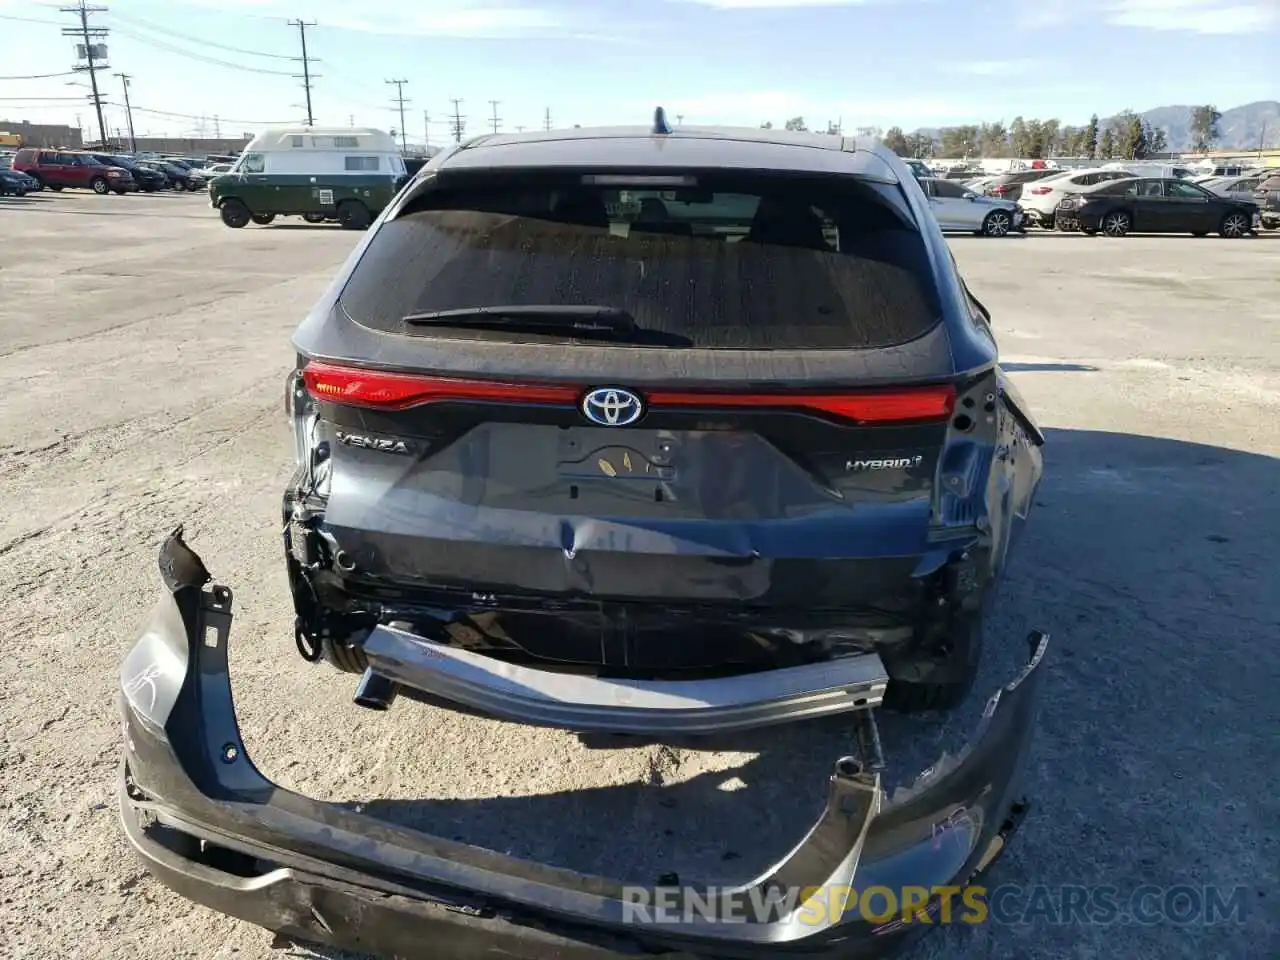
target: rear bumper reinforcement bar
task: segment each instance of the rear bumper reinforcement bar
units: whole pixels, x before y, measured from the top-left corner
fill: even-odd
[[[478,711],[517,722],[588,732],[663,735],[724,733],[880,706],[889,677],[879,657],[873,654],[708,680],[646,681],[611,679],[532,668],[432,642],[407,631],[387,626],[376,627],[363,644],[372,673]]]

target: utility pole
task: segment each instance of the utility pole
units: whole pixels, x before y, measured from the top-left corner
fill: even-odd
[[[355,126],[354,119],[354,114],[349,114],[349,124],[350,128]]]
[[[220,119],[219,115],[214,115],[213,120],[213,133],[214,139],[221,139],[220,126]]]
[[[498,117],[497,108],[501,101],[495,100],[489,100],[492,110],[491,122],[492,126],[492,131],[495,135],[499,130],[500,118]]]
[[[130,75],[123,73],[116,73],[115,76],[121,79],[122,83],[124,100],[130,144],[130,152],[136,154],[137,148],[129,96],[129,87]]]
[[[430,135],[430,123],[431,123],[429,111],[423,110],[424,136],[424,156],[428,153],[429,149]]]
[[[464,101],[458,98],[451,98],[454,107],[454,111],[452,121],[453,134],[456,143],[460,143],[465,129],[465,118],[460,113],[460,104]]]
[[[547,107],[544,113],[544,129],[549,132],[552,128],[551,108]]]
[[[683,114],[677,114],[677,126],[682,125],[683,119]]]
[[[305,31],[307,26],[316,26],[316,22],[307,22],[300,19],[287,21],[289,26],[298,26],[301,44],[301,57],[292,59],[301,61],[303,70],[302,78],[306,100],[307,126],[314,126],[311,94],[312,84],[312,76],[310,70],[312,59],[308,57]]]
[[[397,88],[397,95],[393,100],[398,104],[400,120],[400,129],[402,153],[407,152],[406,141],[405,119],[404,106],[407,101],[403,94],[403,87],[408,81],[404,79],[389,79],[384,82],[389,85],[395,85]]]
[[[102,149],[109,149],[107,143],[107,131],[102,112],[102,100],[96,80],[96,70],[101,69],[110,69],[109,63],[99,62],[95,47],[96,45],[104,62],[107,54],[105,45],[99,44],[95,45],[93,41],[104,39],[110,31],[104,27],[89,27],[89,14],[106,12],[107,8],[102,6],[87,6],[84,0],[79,0],[78,5],[59,8],[60,12],[76,14],[80,22],[79,26],[63,28],[61,32],[65,36],[74,36],[82,41],[80,57],[87,61],[85,66],[78,65],[74,68],[77,72],[87,71],[91,80],[92,100],[95,108]]]

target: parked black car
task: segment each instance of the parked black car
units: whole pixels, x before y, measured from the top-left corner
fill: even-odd
[[[20,197],[25,195],[34,188],[30,185],[31,178],[21,173],[0,168],[0,196],[9,196]]]
[[[810,915],[823,890],[975,885],[1023,819],[1019,793],[1048,639],[1035,633],[1017,677],[986,702],[976,739],[899,790],[881,786],[873,713],[888,689],[906,709],[955,704],[970,689],[986,611],[1041,474],[1041,433],[1001,368],[989,315],[968,291],[912,172],[885,147],[822,134],[671,129],[660,112],[653,127],[488,135],[452,148],[397,195],[294,337],[298,366],[286,385],[298,465],[281,504],[299,653],[363,673],[356,702],[385,710],[402,685],[470,710],[574,730],[676,733],[717,732],[850,710],[852,750],[820,778],[827,805],[783,861],[692,910],[629,908],[625,883],[513,858],[294,793],[267,780],[245,752],[227,680],[234,600],[177,531],[162,545],[158,568],[166,589],[121,669],[121,814],[128,840],[151,872],[187,897],[290,935],[383,956],[549,957],[882,958],[920,927],[837,905]]]
[[[406,178],[410,179],[414,176],[429,162],[429,158],[417,157],[405,157],[404,160]]]
[[[1060,229],[1081,231],[1090,235],[1101,232],[1109,236],[1120,237],[1132,232],[1157,233],[1189,233],[1202,237],[1214,231],[1227,238],[1243,237],[1257,230],[1261,223],[1257,203],[1220,196],[1186,180],[1171,178],[1139,178],[1104,183],[1062,200],[1057,209],[1056,220]]]
[[[133,158],[110,154],[94,153],[93,156],[102,163],[107,165],[121,168],[129,171],[140,190],[147,192],[154,192],[168,187],[168,179],[164,173],[141,164]]]
[[[1269,230],[1280,229],[1280,173],[1276,173],[1265,180],[1256,188],[1255,199],[1259,207],[1262,226]]]
[[[198,175],[187,168],[167,161],[153,160],[139,160],[139,164],[145,167],[162,172],[174,189],[181,189],[193,192],[203,189],[207,183],[207,178]]]

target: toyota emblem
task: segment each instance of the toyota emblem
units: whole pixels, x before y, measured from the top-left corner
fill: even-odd
[[[625,426],[635,423],[644,413],[643,403],[639,396],[630,391],[615,387],[603,387],[589,391],[582,400],[581,409],[588,420],[602,426]]]

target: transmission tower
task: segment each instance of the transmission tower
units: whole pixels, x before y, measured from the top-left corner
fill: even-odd
[[[460,105],[464,100],[457,98],[450,98],[454,108],[452,122],[453,135],[456,143],[460,143],[465,129],[465,117],[460,114]]]
[[[397,95],[393,99],[398,105],[400,120],[401,148],[403,153],[407,151],[406,141],[405,120],[405,114],[404,110],[407,100],[403,95],[403,87],[408,81],[404,79],[391,79],[384,81],[389,85],[395,85],[397,88]]]
[[[95,108],[102,149],[108,149],[107,131],[103,116],[102,101],[96,78],[97,70],[111,70],[107,61],[107,49],[105,44],[93,42],[105,39],[110,31],[104,27],[90,27],[89,18],[90,14],[107,12],[107,8],[103,6],[87,6],[84,0],[79,0],[78,5],[59,8],[60,12],[75,14],[79,20],[78,26],[62,28],[62,35],[76,38],[82,41],[77,47],[78,60],[85,60],[84,64],[77,62],[74,71],[88,73],[92,92],[92,102]]]
[[[495,100],[490,100],[489,102],[491,106],[492,112],[491,120],[492,130],[494,134],[498,133],[501,120],[500,119],[497,110],[498,106],[501,101]]]
[[[313,77],[319,75],[313,75],[310,70],[310,64],[316,61],[308,56],[306,41],[306,27],[315,26],[316,22],[307,22],[300,19],[287,21],[289,26],[298,26],[301,44],[301,57],[292,59],[302,62],[303,75],[297,79],[302,79],[306,99],[307,125],[312,127],[314,123],[311,94]]]

